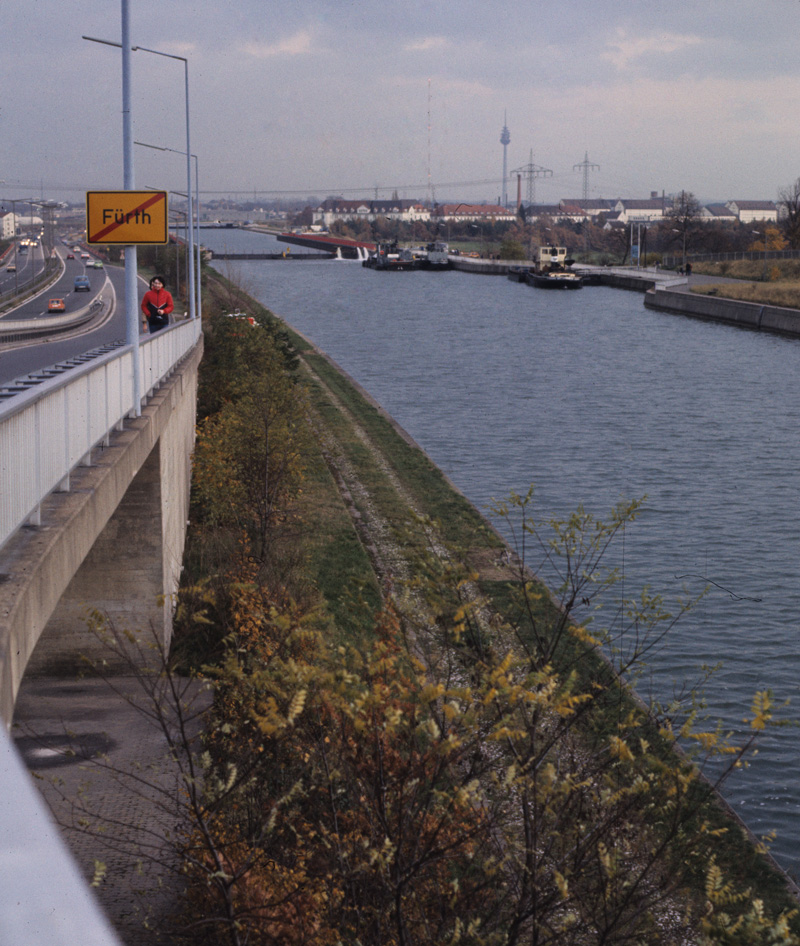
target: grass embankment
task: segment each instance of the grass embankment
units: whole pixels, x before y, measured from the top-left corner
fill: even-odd
[[[321,355],[307,351],[303,358],[345,404],[350,415],[392,460],[393,469],[426,514],[436,521],[448,543],[471,564],[495,561],[502,542],[465,498],[452,487],[424,454],[401,438],[390,422],[358,390]],[[742,887],[752,888],[754,896],[762,897],[773,914],[796,908],[796,902],[787,892],[785,878],[757,851],[755,843],[732,824],[728,811],[713,798],[708,800],[704,786],[694,786],[697,823],[707,818],[712,831],[719,831],[715,854],[727,877]],[[565,635],[555,656],[556,665],[576,670],[579,690],[587,690],[601,681],[611,690],[589,722],[596,732],[608,735],[617,731],[620,717],[643,712],[630,693],[613,685],[608,663],[592,649],[579,646],[572,637]],[[405,502],[375,468],[374,460],[355,434],[351,420],[326,398],[325,392],[316,387],[316,405],[326,423],[336,430],[339,442],[347,445],[349,456],[382,505],[387,516],[405,527],[404,540],[424,546],[426,539],[419,532],[407,531],[409,511]],[[533,593],[530,612],[521,604],[518,581],[483,578],[477,583],[494,612],[507,624],[519,626],[529,643],[534,639],[533,625],[552,626],[558,623],[555,604],[544,587]],[[676,765],[673,747],[659,735],[658,726],[642,718],[641,723],[664,765]],[[695,879],[699,886],[704,879],[698,874]]]
[[[764,305],[800,309],[800,259],[759,261],[749,260],[713,262],[700,262],[693,265],[693,274],[704,275],[725,276],[741,282],[719,283],[691,287],[696,294],[712,295]]]
[[[796,907],[775,870],[674,752],[672,735],[618,683],[587,630],[574,626],[568,611],[583,598],[593,602],[602,549],[614,533],[579,517],[563,529],[571,578],[560,602],[510,563],[496,534],[419,449],[405,439],[388,418],[324,357],[222,278],[207,288],[206,302],[218,310],[245,309],[267,328],[278,355],[262,345],[261,333],[223,319],[210,325],[201,394],[201,422],[187,584],[211,581],[217,595],[203,613],[203,634],[187,619],[181,641],[196,663],[213,660],[222,676],[214,748],[219,784],[234,778],[215,815],[236,861],[223,880],[227,915],[264,930],[298,911],[332,933],[302,942],[362,941],[382,945],[409,940],[403,924],[414,924],[421,941],[493,944],[555,930],[558,943],[583,944],[615,941],[773,943],[751,902],[759,898],[773,917]],[[269,434],[268,463],[274,465],[288,431],[285,489],[260,559],[244,562],[237,538],[243,524],[233,503],[238,469],[251,461],[249,445],[259,437],[258,423],[233,436],[213,419],[235,401],[261,406]],[[712,859],[722,871],[721,887],[703,889]],[[291,420],[269,414],[265,406],[276,396]],[[252,372],[260,358],[270,371],[268,386]],[[723,884],[752,891],[737,902]],[[223,875],[209,872],[201,900]],[[403,590],[411,588],[411,612],[403,613]],[[734,930],[726,915],[751,915]],[[458,924],[481,920],[469,936]]]

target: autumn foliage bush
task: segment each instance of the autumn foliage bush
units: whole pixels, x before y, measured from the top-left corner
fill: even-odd
[[[387,597],[370,634],[346,645],[330,633],[329,615],[292,599],[289,588],[264,581],[263,564],[275,526],[290,513],[307,449],[301,396],[274,338],[215,323],[222,346],[214,356],[215,408],[199,426],[194,504],[197,528],[229,537],[219,584],[202,586],[183,616],[186,628],[219,625],[218,659],[203,670],[216,689],[204,750],[202,786],[190,785],[191,817],[182,853],[188,887],[185,929],[192,942],[294,946],[463,944],[469,946],[727,943],[797,944],[786,909],[776,917],[716,855],[742,829],[713,804],[713,786],[700,773],[709,760],[728,759],[728,771],[741,763],[752,742],[733,747],[719,730],[702,726],[697,704],[644,707],[619,680],[634,678],[650,648],[675,620],[655,595],[620,602],[616,573],[604,566],[608,547],[638,512],[639,503],[618,508],[606,524],[580,511],[546,537],[529,515],[530,494],[498,505],[496,514],[513,518],[520,536],[545,549],[561,580],[550,598],[519,563],[518,574],[501,582],[508,607],[494,608],[501,595],[478,593],[477,576],[437,548],[417,558],[413,582]],[[772,722],[771,697],[763,692],[754,701],[749,725],[754,736]],[[605,627],[596,609],[614,594],[613,620]]]
[[[739,827],[707,813],[712,790],[695,765],[673,753],[678,734],[626,697],[610,675],[588,676],[544,662],[530,636],[521,648],[518,625],[495,626],[490,646],[471,646],[485,601],[463,599],[470,576],[454,571],[449,595],[454,608],[440,617],[421,654],[408,647],[409,622],[389,605],[377,617],[374,639],[359,647],[332,647],[315,628],[315,615],[275,602],[245,574],[233,595],[234,630],[226,660],[213,672],[218,692],[205,755],[207,819],[186,850],[195,914],[216,920],[212,941],[267,944],[559,943],[793,942],[785,915],[774,921],[719,869],[714,857],[721,838]],[[731,752],[736,763],[744,750],[728,746],[718,733],[698,730],[689,711],[680,734],[700,747],[700,760]],[[596,633],[572,624],[569,648],[597,666]],[[764,693],[754,703],[751,725],[755,733],[771,723],[770,698]],[[607,728],[609,707],[617,706],[612,729]],[[442,589],[429,589],[441,604]],[[752,938],[737,937],[736,924]],[[700,894],[707,873],[708,894]]]

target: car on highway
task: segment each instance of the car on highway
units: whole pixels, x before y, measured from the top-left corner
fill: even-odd
[[[90,259],[90,254],[86,252],[82,252],[80,255],[82,260],[86,260]]]
[[[70,252],[66,254],[66,259],[68,260],[72,259],[73,261],[75,258],[74,253]]]
[[[84,275],[80,276],[77,276],[74,281],[74,292],[83,291],[90,291],[91,289],[89,278]]]
[[[11,272],[16,272],[17,268],[16,264],[15,263],[11,263],[6,267],[6,271]]]
[[[57,312],[64,312],[66,309],[65,300],[62,298],[51,298],[48,302],[48,313]]]

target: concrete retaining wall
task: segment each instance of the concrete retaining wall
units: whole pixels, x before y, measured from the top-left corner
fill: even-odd
[[[627,275],[618,273],[607,273],[601,272],[595,275],[598,275],[600,284],[606,286],[634,291],[645,292],[652,290],[656,283],[653,278],[636,274]]]
[[[644,305],[649,308],[696,318],[728,324],[756,331],[765,331],[792,337],[800,337],[800,310],[789,309],[684,292],[662,290],[649,290],[645,296]]]

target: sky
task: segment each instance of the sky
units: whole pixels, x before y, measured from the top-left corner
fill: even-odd
[[[496,200],[502,192],[503,152],[499,137],[505,121],[510,131],[508,172],[532,163],[553,173],[534,180],[538,203],[582,196],[585,174],[574,167],[588,158],[589,197],[649,197],[651,192],[692,191],[700,200],[773,199],[800,175],[800,0],[435,0],[137,0],[129,0],[132,44],[188,58],[192,153],[197,154],[202,199],[325,196],[432,198],[441,202]],[[122,0],[4,0],[0,43],[0,199],[35,197],[82,202],[86,191],[123,188],[121,50],[82,39],[83,35],[120,42]],[[135,140],[186,152],[184,63],[140,51],[132,55],[132,117]],[[135,146],[135,186],[185,191],[185,157]],[[516,196],[516,175],[509,174],[508,197]]]

